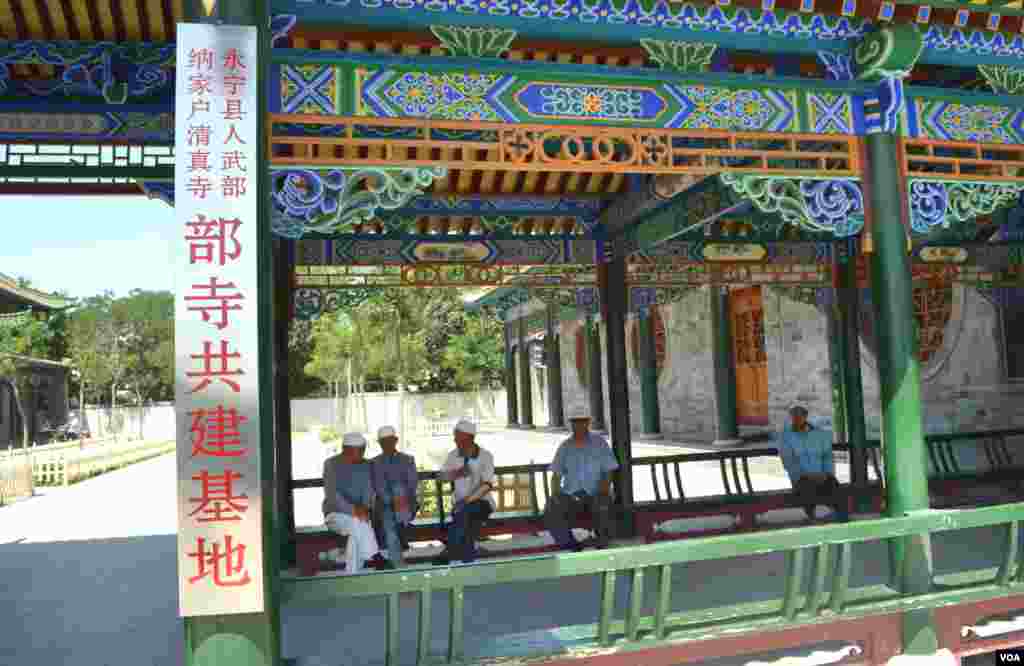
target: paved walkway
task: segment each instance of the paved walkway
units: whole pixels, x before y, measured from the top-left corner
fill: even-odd
[[[163,456],[65,488],[42,491],[43,495],[0,508],[0,588],[7,603],[0,603],[0,665],[83,663],[92,666],[178,666],[183,662],[181,621],[177,617],[176,566],[175,464],[173,456]],[[551,584],[496,586],[466,592],[467,651],[478,654],[504,645],[507,652],[542,647],[554,649],[570,640],[557,627],[596,620],[598,589],[593,578],[579,577],[558,581],[558,594],[552,594]],[[299,657],[299,666],[367,666],[381,663],[383,602],[375,598],[338,607],[294,604],[283,609],[283,637],[286,656]],[[781,590],[782,557],[723,560],[676,568],[674,609],[683,611],[711,598],[717,603],[768,598]],[[505,431],[481,435],[481,441],[495,451],[499,465],[549,459],[561,435]],[[981,529],[957,542],[938,541],[936,559],[940,572],[961,561],[982,567],[993,561],[997,537]],[[296,476],[319,476],[324,447],[307,437],[296,439]],[[855,585],[884,579],[886,558],[877,546],[866,546],[860,555]],[[403,664],[411,662],[416,610],[411,598],[401,608]],[[434,650],[443,651],[447,606],[443,594],[435,598]],[[637,455],[652,455],[680,448],[662,443],[652,450],[637,445]],[[624,612],[625,579],[619,581],[618,615]],[[777,475],[758,470],[763,482],[786,482]],[[716,465],[706,479],[709,488],[720,483]],[[318,497],[308,521],[318,521]]]

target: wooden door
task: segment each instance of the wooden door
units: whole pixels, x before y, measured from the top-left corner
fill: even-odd
[[[768,381],[764,331],[763,305],[761,288],[757,286],[729,291],[729,312],[733,345],[733,356],[735,365],[737,422],[741,425],[766,425],[770,423],[768,412]]]

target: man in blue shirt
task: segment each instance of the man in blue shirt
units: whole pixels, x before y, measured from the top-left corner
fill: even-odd
[[[552,481],[553,495],[549,498],[545,513],[545,524],[555,541],[562,549],[580,552],[584,546],[573,537],[571,528],[578,515],[585,507],[593,517],[596,536],[593,544],[598,548],[607,548],[610,538],[611,516],[611,473],[618,469],[619,465],[607,441],[589,431],[590,417],[582,410],[569,414],[574,434],[560,445],[549,468],[553,475]]]
[[[835,476],[832,443],[832,434],[830,430],[816,428],[807,421],[808,411],[801,405],[795,405],[790,409],[791,423],[776,439],[781,459],[799,502],[809,519],[814,519],[815,507],[819,504],[831,506],[840,522],[848,521],[848,500]]]
[[[373,520],[378,542],[387,549],[391,563],[401,567],[403,553],[408,547],[405,531],[418,512],[418,475],[414,457],[397,451],[398,436],[392,426],[383,426],[378,431],[378,441],[383,452],[371,461],[376,499]]]

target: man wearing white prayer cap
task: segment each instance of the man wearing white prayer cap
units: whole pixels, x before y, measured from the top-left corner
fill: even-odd
[[[444,552],[434,560],[434,564],[446,564],[453,560],[461,560],[468,563],[474,561],[477,555],[476,542],[481,526],[494,510],[495,504],[492,494],[494,479],[494,456],[475,442],[477,429],[475,424],[467,420],[461,420],[455,425],[454,436],[456,449],[450,452],[441,471],[442,479],[453,481],[454,489],[453,498],[455,502],[451,525],[448,531],[448,543]]]
[[[371,466],[364,457],[367,442],[362,434],[353,432],[344,434],[341,453],[326,460],[323,473],[325,497],[323,507],[326,526],[336,533],[348,537],[345,552],[345,563],[346,573],[356,573],[367,567],[382,569],[393,569],[394,565],[385,558],[380,549],[371,521],[371,509],[375,500]]]
[[[394,427],[387,425],[378,429],[377,438],[383,452],[371,461],[374,486],[377,497],[373,521],[379,544],[387,550],[390,562],[401,567],[403,552],[408,547],[404,532],[418,512],[417,490],[418,486],[418,475],[414,457],[397,451],[398,436]]]
[[[611,527],[611,476],[620,466],[606,439],[589,431],[590,415],[586,409],[576,408],[568,413],[574,434],[561,443],[549,468],[553,475],[552,482],[554,492],[545,509],[545,524],[556,543],[563,549],[579,552],[585,547],[572,535],[572,528],[578,515],[585,509],[592,515],[596,535],[592,543],[599,549],[609,546]]]

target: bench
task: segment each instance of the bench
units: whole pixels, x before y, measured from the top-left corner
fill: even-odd
[[[640,475],[649,474],[655,499],[633,503],[637,534],[648,542],[801,525],[806,520],[790,489],[756,490],[751,479],[751,461],[779,457],[774,446],[639,458],[633,459],[634,486]],[[966,491],[995,483],[1021,491],[1021,469],[1006,443],[1009,438],[1024,437],[1024,429],[992,432],[928,436],[930,490],[936,507],[978,503],[978,494]],[[551,496],[550,477],[546,464],[497,467],[494,496],[498,507],[481,529],[480,557],[528,554],[555,550],[550,538],[539,536],[545,531],[542,508]],[[450,482],[441,479],[438,471],[421,471],[419,491],[420,509],[409,534],[410,543],[445,542],[452,505]],[[343,546],[341,539],[321,526],[296,530],[297,559],[302,575],[313,575],[320,567],[320,553]],[[684,489],[682,465],[717,462],[722,491],[711,496],[688,497]],[[867,488],[873,512],[884,510],[884,461],[878,440],[867,441],[867,460],[875,479]],[[518,541],[514,547],[502,548],[495,536],[537,536],[531,544]],[[293,481],[292,489],[322,487],[322,478]],[[986,464],[972,464],[963,449],[971,447],[981,452],[973,458]],[[840,461],[850,449],[847,444],[837,444],[834,449]],[[583,515],[578,524],[579,529],[592,529],[590,517]],[[412,554],[408,559],[413,563],[433,556]]]

